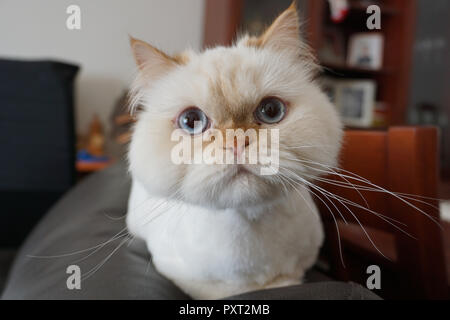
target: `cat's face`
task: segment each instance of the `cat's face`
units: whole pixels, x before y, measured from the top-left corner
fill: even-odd
[[[129,152],[130,169],[134,179],[138,179],[151,193],[163,196],[172,196],[197,205],[219,208],[234,208],[260,205],[279,199],[284,191],[297,187],[301,178],[309,180],[321,172],[310,167],[317,163],[316,168],[323,169],[320,165],[335,166],[342,134],[340,121],[334,108],[312,78],[316,65],[299,37],[297,12],[292,6],[280,16],[261,38],[242,38],[235,46],[210,49],[200,54],[186,52],[176,57],[169,57],[139,40],[132,40],[133,51],[141,71],[135,83],[135,101],[143,105],[144,109],[138,116]],[[261,175],[261,164],[174,164],[172,151],[179,142],[171,140],[172,132],[181,128],[188,139],[202,134],[207,137],[214,130],[224,133],[226,129],[251,129],[258,133],[263,129],[279,131],[279,167],[274,175]],[[190,124],[193,119],[201,122],[194,135]],[[260,141],[257,137],[246,141],[247,149]],[[203,148],[218,143],[218,139],[201,143]],[[226,146],[223,152],[240,153]],[[269,142],[269,154],[272,146]],[[192,147],[193,154],[196,147]]]

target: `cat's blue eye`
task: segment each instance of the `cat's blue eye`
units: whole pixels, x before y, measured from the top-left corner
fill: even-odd
[[[272,124],[280,122],[284,117],[286,113],[286,106],[281,100],[273,97],[263,99],[255,111],[254,115],[257,121],[268,124]]]
[[[205,131],[209,126],[209,120],[205,113],[200,109],[196,107],[190,107],[182,112],[178,117],[177,121],[179,128],[183,129],[188,133],[192,135],[199,134]]]

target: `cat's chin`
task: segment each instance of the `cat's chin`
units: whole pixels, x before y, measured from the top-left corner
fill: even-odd
[[[259,175],[254,168],[239,165],[231,168],[219,180],[207,181],[206,182],[191,188],[184,188],[184,199],[192,204],[215,209],[238,209],[243,210],[251,208],[266,206],[277,201],[282,195],[282,187]]]

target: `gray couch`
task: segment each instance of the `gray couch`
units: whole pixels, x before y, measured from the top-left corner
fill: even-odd
[[[136,239],[122,243],[126,238],[125,233],[120,233],[125,227],[125,215],[130,183],[123,162],[87,178],[77,185],[60,200],[40,222],[29,236],[18,253],[9,274],[2,298],[7,299],[190,299],[170,281],[159,274],[151,263],[151,258],[142,241]],[[376,295],[358,285],[351,283],[335,282],[314,270],[306,276],[306,283],[302,285],[261,291],[243,294],[229,299],[379,299]],[[90,275],[81,281],[81,290],[68,290],[66,282],[69,276],[66,272],[67,267],[73,264],[78,265],[83,275]],[[115,238],[114,235],[124,235]]]

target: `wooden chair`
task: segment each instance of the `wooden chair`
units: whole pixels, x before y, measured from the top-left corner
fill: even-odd
[[[367,266],[375,264],[381,268],[381,290],[375,291],[384,298],[425,298],[444,299],[449,297],[449,290],[447,270],[450,263],[445,261],[444,240],[444,224],[440,219],[438,210],[432,206],[438,207],[438,201],[429,198],[438,198],[438,149],[436,128],[426,127],[394,127],[386,131],[346,131],[341,157],[340,168],[345,169],[339,173],[350,175],[349,171],[358,175],[387,190],[404,194],[403,199],[418,208],[416,209],[396,197],[381,191],[377,192],[367,190],[373,186],[367,183],[348,178],[347,180],[331,175],[319,185],[328,191],[365,207],[366,204],[361,195],[365,198],[371,211],[387,216],[384,218],[410,234],[409,236],[374,214],[344,202],[362,224],[373,241],[372,245],[357,221],[341,202],[333,199],[336,209],[323,194],[318,202],[324,223],[327,237],[324,253],[334,277],[341,280],[358,282],[365,286],[369,276],[366,272]],[[343,184],[347,182],[367,187],[360,194],[350,186]],[[330,213],[324,202],[332,209],[336,222]],[[400,221],[404,225],[394,222],[390,218]],[[338,228],[342,248],[338,239]],[[418,211],[423,210],[429,217]],[[450,245],[445,248],[448,254]],[[431,218],[435,219],[439,223],[433,222]]]

